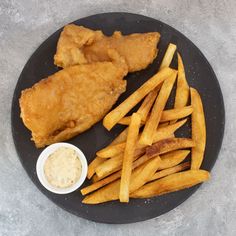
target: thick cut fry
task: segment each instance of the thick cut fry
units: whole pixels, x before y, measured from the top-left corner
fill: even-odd
[[[145,98],[138,110],[137,113],[141,115],[141,119],[144,123],[146,121],[148,114],[154,102],[161,87],[159,86],[158,86],[148,94]]]
[[[137,168],[132,172],[129,191],[131,193],[135,191],[145,184],[155,172],[157,169],[160,162],[160,157],[156,157],[151,160],[145,163]],[[84,198],[83,203],[88,204],[97,204],[109,201],[116,200],[119,198],[120,180],[115,180],[117,181],[113,182],[106,186],[89,195]]]
[[[95,171],[98,177],[97,180],[99,180],[121,169],[122,165],[123,157],[123,153],[120,153],[120,154],[116,156],[109,159],[97,167]],[[170,138],[174,138],[174,135],[172,134],[168,135],[168,133],[160,132],[157,132],[156,135],[155,140],[158,141],[164,139]],[[145,153],[146,149],[144,146],[139,146],[139,147],[135,149],[134,157],[134,161],[135,160]],[[159,135],[157,134],[159,133]]]
[[[121,119],[136,105],[151,91],[166,79],[170,77],[171,76],[176,75],[176,71],[172,69],[168,68],[164,68],[146,82],[138,89],[132,94],[129,97],[113,110],[107,114],[103,120],[103,124],[106,129],[110,130],[114,125],[118,123],[120,119]]]
[[[153,181],[164,177],[181,171],[185,170],[190,168],[190,162],[186,162],[181,164],[180,164],[176,166],[171,167],[157,172],[151,177],[149,181]]]
[[[120,170],[119,172],[117,172],[112,175],[108,176],[108,177],[103,179],[88,186],[80,190],[82,195],[85,195],[90,193],[110,183],[120,178],[121,174]]]
[[[162,113],[161,117],[160,122],[167,122],[166,125],[168,125],[168,121],[180,119],[188,116],[192,113],[193,109],[192,106],[185,106],[187,107],[173,109],[165,110]],[[129,125],[130,121],[130,116],[127,116],[123,118],[117,123],[124,125]],[[142,123],[145,123],[145,121],[142,121]]]
[[[96,153],[99,157],[104,158],[111,158],[119,155],[121,157],[119,154],[120,154],[124,151],[126,143],[125,141],[124,143],[120,143],[115,145],[109,146],[103,149],[102,149]],[[156,129],[158,130],[154,133],[153,142],[156,142],[163,139],[170,138],[178,127],[179,127],[179,122],[177,125],[169,126],[164,128]],[[141,154],[145,152],[144,148],[147,146],[142,144],[136,143],[135,148],[135,156],[141,155]]]
[[[169,138],[167,139],[161,140],[157,142],[151,146],[146,148],[146,154],[151,157],[166,153],[172,151],[180,149],[193,147],[195,146],[195,142],[191,139],[185,138]]]
[[[97,182],[101,180],[103,180],[103,182],[101,182],[106,184],[99,185],[95,185],[96,187],[96,189],[94,189],[94,186],[93,188],[91,184],[91,189],[93,190],[89,191],[90,192],[91,192],[109,183],[119,178],[120,178],[121,174],[121,173],[120,169],[119,171],[114,173],[103,179],[103,176],[102,178],[97,176],[96,174],[93,176],[92,181],[93,183]],[[132,166],[132,170],[138,167],[147,161],[151,159],[152,158],[150,158],[145,155],[142,156],[135,161],[133,162]],[[89,185],[88,187],[90,187]],[[90,190],[90,188],[88,189]]]
[[[122,153],[123,153],[125,148],[126,142],[110,146],[101,150],[97,153],[101,158],[111,158],[117,156]],[[140,145],[136,145],[135,154],[133,155],[137,156],[143,154],[145,152],[144,147]],[[166,138],[167,136],[165,135],[164,137]],[[158,140],[160,140],[159,138]]]
[[[154,134],[153,139],[153,141],[154,143],[164,139],[168,138],[174,134],[174,132],[186,123],[187,119],[183,119],[185,120],[182,120],[176,123],[177,124],[170,125],[163,127],[158,128]]]
[[[88,169],[87,178],[89,179],[93,178],[92,177],[95,173],[95,169],[105,161],[104,159],[99,157],[95,157],[93,161],[89,164]],[[121,143],[122,142],[126,141],[127,135],[127,133],[128,129],[126,128],[107,146],[109,146]]]
[[[101,178],[98,177],[96,173],[95,173],[91,179],[92,181],[92,183],[94,183],[100,180]]]
[[[137,176],[132,176],[134,177],[130,180],[132,181],[130,186],[130,190],[129,192],[131,193],[136,190],[143,186],[143,185],[149,181],[149,180],[154,174],[156,172],[161,161],[160,157],[158,156],[150,160],[142,166],[144,167],[142,168],[141,168],[140,172],[137,173]]]
[[[130,124],[131,116],[125,116],[127,117],[123,117],[118,123],[118,124],[125,125],[129,125]],[[142,120],[141,123],[144,124],[146,123]]]
[[[87,195],[83,201],[83,203],[90,204],[96,204],[113,200],[117,200],[119,198],[120,180],[118,180],[116,181],[93,193],[88,196]],[[145,163],[138,168],[133,171],[131,177],[131,183],[132,185],[132,180],[139,176],[141,172],[143,169],[147,164]],[[114,173],[113,175],[115,175]]]
[[[191,169],[199,169],[203,160],[206,142],[206,129],[204,112],[202,103],[201,98],[199,94],[196,89],[191,88],[190,90],[191,96],[191,103],[193,108],[192,119],[192,138],[196,144],[196,146],[192,148],[192,150]]]
[[[164,122],[162,123],[161,123],[157,126],[160,128],[167,126],[172,123],[167,122]]]
[[[179,163],[184,160],[184,155],[187,155],[188,150],[180,150],[178,151],[174,151],[169,154],[170,153],[162,155],[161,156],[162,161],[160,164],[159,168],[160,170],[166,168],[168,168]],[[144,163],[152,158],[146,155],[144,155],[140,157],[133,162],[132,169],[134,169],[138,167]],[[107,177],[105,178],[109,180],[103,180],[107,183],[111,183],[109,182],[110,178],[113,182],[113,178],[119,178],[121,174],[121,171],[115,172],[118,168],[120,169],[121,167],[121,163],[119,167],[114,167],[117,169],[113,170],[110,170],[109,174],[111,174]],[[95,174],[92,179],[93,183],[103,179],[104,177],[105,176],[99,177]],[[167,160],[171,158],[172,158],[174,152],[176,152],[176,154],[172,161]],[[178,161],[177,159],[178,157]],[[114,173],[112,174],[110,173]],[[117,177],[114,177],[115,176]]]
[[[147,145],[151,145],[153,141],[153,137],[154,133],[157,128],[160,121],[161,116],[162,112],[164,109],[169,96],[174,84],[176,78],[176,74],[173,74],[170,78],[166,79],[163,84],[156,100],[152,109],[150,116],[145,125],[139,141],[140,144]]]
[[[132,168],[134,169],[138,167],[147,161],[151,159],[152,158],[149,158],[146,154],[140,157],[136,160],[133,162]]]
[[[136,191],[132,193],[130,197],[137,198],[148,198],[180,190],[191,187],[207,180],[210,178],[210,173],[204,170],[188,170],[186,171],[173,174],[152,182],[145,185]]]
[[[179,128],[184,124],[186,123],[187,119],[184,119],[174,124],[159,128],[157,130],[154,134],[153,138],[153,142],[157,142],[158,141],[169,137]],[[110,146],[110,145],[96,153],[98,154],[96,155],[100,155],[100,157],[105,158],[109,158],[111,157],[111,153],[113,153],[113,156],[115,156],[123,152],[125,147],[125,141],[124,143],[120,143],[116,145]],[[136,145],[136,149],[141,149],[140,151],[142,152],[142,148],[145,147],[146,147],[146,145],[142,145],[138,143]],[[136,151],[136,155],[138,155],[138,150]]]
[[[124,153],[122,153],[118,155],[109,159],[99,166],[95,171],[99,177],[98,180],[103,178],[121,169],[123,160]],[[136,149],[134,155],[134,160],[135,160],[145,153],[145,148],[139,148],[141,149]],[[106,160],[105,158],[104,160]]]
[[[179,53],[177,53],[178,61],[178,76],[176,90],[176,94],[175,99],[174,108],[181,108],[186,106],[188,102],[189,96],[189,87],[188,83],[186,79],[184,67],[182,59]],[[176,119],[177,120],[173,120],[169,123],[174,123],[178,120]]]
[[[141,122],[141,117],[138,113],[133,113],[131,117],[131,121],[129,126],[128,128],[128,132],[126,144],[124,152],[123,162],[122,166],[121,177],[120,189],[119,196],[120,202],[129,202],[129,191],[130,181],[132,169],[132,164],[134,157],[136,143],[138,139],[139,130]]]
[[[96,168],[95,171],[98,177],[103,178],[118,170],[119,170],[122,165],[123,157],[123,153],[120,154],[114,157],[107,160]]]
[[[182,59],[179,53],[177,53],[178,59],[178,76],[177,81],[176,94],[174,107],[176,108],[180,108],[186,106],[188,102],[189,94],[189,87],[188,83],[186,79],[184,67]]]
[[[161,69],[165,67],[169,67],[173,58],[175,52],[177,48],[178,47],[174,44],[170,43],[168,46],[168,47],[165,53],[164,57],[160,66],[160,70]]]
[[[95,178],[97,179],[95,180],[99,180],[121,169],[122,163],[123,154],[121,152],[120,154],[107,160],[96,168],[95,172],[100,176]],[[174,124],[159,128],[157,130],[154,135],[154,142],[157,142],[171,137],[176,130],[186,123],[187,119],[178,122]],[[143,145],[137,145],[136,147],[134,160],[135,158],[135,160],[146,151]]]
[[[119,198],[119,194],[120,180],[115,180],[117,181],[112,182],[100,189],[86,196],[82,201],[82,203],[87,204],[98,204],[109,201],[116,200]]]
[[[174,151],[161,155],[161,162],[159,167],[159,171],[160,170],[172,167],[177,165],[183,161],[188,155],[191,152],[188,150],[177,150],[175,151]]]
[[[192,113],[193,109],[192,106],[187,106],[185,107],[172,109],[163,111],[162,114],[160,122],[164,122],[173,120],[177,120],[188,116]]]
[[[184,125],[187,121],[187,119],[183,119],[183,120],[177,122],[177,123],[169,125],[169,124],[165,126],[161,127],[158,127],[158,128],[154,135],[154,140],[156,140],[156,136],[159,135],[161,134],[159,133],[166,133],[164,134],[168,133],[168,135],[172,134],[173,133],[178,129]]]
[[[102,149],[96,153],[96,155],[102,158],[109,158],[117,155],[123,152],[125,148],[126,143],[124,142],[122,143],[120,143],[115,145],[109,146],[103,149]]]
[[[189,153],[191,151],[187,150],[178,150],[162,155],[161,156],[161,161],[159,165],[158,170],[163,170],[161,169],[169,168],[173,166],[178,164],[184,160]],[[88,191],[86,194],[91,192],[121,177],[121,171],[119,171],[117,172],[112,174],[104,179],[103,179],[99,177],[95,174],[93,177],[93,183],[94,183],[102,179],[102,182],[98,185],[92,186],[92,184],[90,189],[90,186],[89,186],[85,188],[86,190],[84,191]],[[144,155],[142,156],[133,162],[132,169],[134,169],[138,167],[147,161],[151,159],[151,158],[146,155]]]
[[[88,169],[87,178],[89,179],[95,174],[95,170],[100,164],[104,163],[104,159],[99,157],[97,157],[89,164]]]
[[[107,154],[108,156],[108,157],[117,155],[115,149],[116,150],[119,149],[123,145],[122,151],[123,151],[125,146],[124,144],[127,138],[128,128],[126,128],[105,148],[104,148],[97,152],[98,156],[99,156],[100,151],[101,153],[101,158],[103,155],[102,156],[103,152],[104,151],[108,149],[109,153],[110,151],[111,153],[115,151],[112,155]]]

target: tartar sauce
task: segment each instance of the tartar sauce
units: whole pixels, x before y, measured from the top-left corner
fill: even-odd
[[[76,152],[76,151],[71,148],[65,147],[60,147],[48,157],[45,163],[44,168],[44,172],[47,180],[52,186],[60,188],[66,188],[71,186],[75,184],[79,179],[81,175],[82,168],[80,160]]]

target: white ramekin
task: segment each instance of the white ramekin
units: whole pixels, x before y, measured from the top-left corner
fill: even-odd
[[[43,150],[39,157],[37,161],[36,168],[37,175],[40,182],[46,189],[54,193],[61,194],[67,194],[72,192],[76,190],[82,185],[86,178],[88,168],[87,161],[84,154],[83,153],[79,148],[71,144],[67,143],[56,143],[49,146]],[[76,151],[77,154],[81,162],[82,168],[81,176],[80,177],[78,181],[73,185],[67,188],[58,188],[53,186],[48,182],[44,173],[44,166],[45,162],[49,156],[51,154],[61,147],[66,147],[71,148]]]

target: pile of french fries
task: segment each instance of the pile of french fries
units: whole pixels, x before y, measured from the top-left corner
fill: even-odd
[[[98,151],[95,158],[90,164],[88,170],[88,179],[92,179],[93,184],[81,189],[81,193],[86,196],[82,203],[91,204],[96,204],[119,199],[120,202],[129,202],[129,198],[148,198],[176,191],[196,185],[209,179],[210,175],[207,171],[199,169],[203,160],[206,141],[206,132],[204,112],[200,95],[196,89],[190,88],[186,79],[184,67],[182,59],[179,53],[177,53],[178,61],[178,70],[171,69],[170,65],[177,48],[175,44],[169,44],[158,72],[146,82],[123,102],[104,117],[103,124],[107,130],[111,130],[116,124],[122,124],[127,126],[108,146]],[[175,131],[185,124],[189,116],[191,116],[192,132],[192,138],[179,138],[175,137]],[[177,79],[175,100],[173,109],[165,110],[164,111],[167,101]],[[126,116],[129,111],[141,101],[139,109],[130,116]],[[191,153],[191,161],[184,161],[190,153]]]

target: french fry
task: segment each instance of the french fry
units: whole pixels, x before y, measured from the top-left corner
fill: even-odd
[[[187,138],[169,138],[167,139],[161,140],[157,142],[151,146],[146,148],[146,154],[151,157],[166,153],[172,151],[180,149],[193,147],[195,146],[195,142],[191,139]]]
[[[123,156],[122,151],[120,154],[107,160],[96,168],[95,172],[96,172],[98,176],[96,179],[99,180],[121,169],[122,162]],[[174,124],[159,128],[157,130],[154,135],[154,142],[157,142],[171,137],[176,130],[186,123],[187,119],[184,119]],[[136,147],[134,160],[135,160],[146,151],[144,149],[145,145],[139,145],[139,143]]]
[[[168,125],[168,122],[166,121],[177,120],[188,116],[192,113],[193,109],[192,106],[188,106],[180,108],[165,110],[163,111],[161,117],[160,122],[166,122],[166,125]],[[124,125],[129,125],[130,121],[130,116],[128,116],[123,118],[117,123]],[[143,125],[145,122],[146,121],[142,121]]]
[[[130,193],[134,191],[135,191],[146,183],[155,172],[157,169],[160,162],[160,157],[156,157],[151,160],[147,162],[146,162],[134,170],[131,175],[130,187],[129,191]],[[112,182],[104,187],[86,196],[82,202],[86,204],[97,204],[105,202],[119,199],[119,194],[120,184],[121,180],[117,180],[113,182]]]
[[[178,76],[177,81],[176,94],[174,106],[175,108],[179,108],[184,107],[187,105],[189,96],[189,87],[188,83],[186,79],[184,67],[182,59],[180,54],[178,53],[177,52],[178,62]]]
[[[151,159],[153,159],[147,156],[148,155],[144,155],[138,158],[138,159],[134,161],[132,165],[132,169],[134,169],[142,165],[146,162],[150,160]],[[158,166],[161,164],[160,161],[159,162]],[[159,160],[159,155],[158,158]]]
[[[102,149],[96,153],[96,155],[102,158],[109,158],[117,155],[123,152],[125,148],[126,143],[124,142],[122,143],[120,143],[115,145],[109,146],[103,149]]]
[[[103,179],[99,177],[95,174],[92,179],[92,180],[94,184],[93,184],[87,187],[85,187],[82,194],[84,195],[96,190],[112,182],[117,179],[119,179],[121,175],[121,171],[120,170],[116,172]],[[143,156],[139,158],[135,161],[133,162],[132,166],[132,170],[138,167],[147,161],[151,159],[145,155],[143,155]],[[95,182],[99,182],[97,181],[101,182],[98,184]],[[95,184],[96,183],[96,186]]]
[[[108,176],[108,177],[94,183],[80,190],[82,195],[85,195],[90,193],[110,183],[120,178],[121,174],[120,170],[119,172],[117,172],[112,175]]]
[[[149,180],[154,174],[157,170],[160,162],[161,162],[161,160],[159,156],[157,156],[150,160],[142,166],[141,167],[143,168],[140,168],[140,172],[138,172],[136,176],[132,175],[134,176],[131,178],[130,190],[128,191],[131,193],[143,186],[143,185],[149,181]]]
[[[87,204],[98,204],[109,201],[116,200],[119,198],[119,191],[120,183],[120,179],[115,181],[114,181],[92,193],[86,196],[85,197],[82,201],[82,203]]]
[[[158,126],[159,128],[167,126],[172,123],[166,122],[162,122],[164,123],[160,123]]]
[[[121,152],[120,154],[116,156],[109,159],[97,167],[95,171],[99,177],[98,180],[103,178],[115,172],[116,171],[120,170],[122,164],[122,160],[123,156]],[[157,142],[161,140],[164,140],[171,137],[174,132],[184,124],[186,123],[187,119],[183,120],[182,120],[174,124],[159,128],[157,130],[154,135],[154,142]],[[145,146],[141,145],[137,145],[139,146],[136,146],[135,156],[134,158],[135,160],[141,155],[145,152],[144,149]],[[180,149],[182,148],[178,148],[176,149]]]
[[[93,178],[92,177],[95,173],[95,169],[105,161],[104,159],[99,157],[95,157],[93,161],[89,164],[88,169],[87,178],[89,179]],[[127,135],[128,128],[127,130],[127,128],[125,129],[107,146],[110,146],[121,143],[122,142],[126,141]]]
[[[103,149],[102,149],[98,152],[97,153],[98,157],[103,159],[107,159],[111,160],[113,158],[118,158],[118,155],[121,159],[123,155],[119,155],[123,153],[125,148],[126,142],[115,145],[109,146]],[[160,140],[168,138],[173,137],[173,132],[171,132],[171,129],[166,129],[165,128],[166,132],[161,129],[159,130],[157,130],[154,135],[154,142],[156,142]],[[135,152],[134,156],[138,156],[144,153],[146,145],[142,145],[138,143],[136,143],[135,148]]]
[[[146,154],[142,156],[137,159],[133,162],[132,168],[134,169],[138,167],[147,161],[151,159],[152,158],[149,158]]]
[[[192,113],[193,109],[192,106],[184,106],[186,107],[172,109],[163,111],[162,114],[160,122],[164,122],[173,120],[177,120],[188,116]]]
[[[188,102],[189,96],[189,86],[187,80],[186,81],[185,71],[182,59],[180,54],[178,53],[177,52],[178,62],[178,76],[177,80],[176,93],[174,105],[174,108],[181,108],[186,106]],[[177,119],[171,121],[172,124],[176,122],[177,120]]]
[[[109,183],[108,186],[106,183],[106,186],[87,196],[86,196],[82,202],[86,204],[97,204],[105,202],[119,199],[119,195],[120,185],[121,180],[120,179]],[[136,169],[132,172],[131,177],[134,176],[136,177],[140,172],[142,170],[143,166],[140,166],[140,167]],[[108,177],[107,177],[105,181],[110,177],[114,177],[116,173],[114,173],[114,174]],[[120,172],[116,172],[121,176],[121,171]],[[103,180],[99,181],[102,183]]]
[[[88,169],[87,178],[90,179],[91,179],[91,178],[94,174],[95,173],[95,169],[101,164],[104,163],[104,159],[97,156],[98,157],[94,157],[96,158],[89,164]]]
[[[127,117],[123,117],[118,123],[118,124],[125,125],[129,125],[130,124],[131,116],[125,116]],[[141,123],[144,124],[146,123],[142,120]]]
[[[156,132],[154,134],[153,139],[153,143],[155,143],[162,140],[169,138],[174,138],[174,132],[184,124],[187,120],[186,118],[185,120],[183,120],[175,124],[166,126],[164,127],[158,128]],[[148,146],[144,145],[139,144],[139,147],[146,147]]]
[[[126,128],[105,148],[104,148],[97,152],[97,154],[102,153],[106,151],[104,150],[108,150],[108,152],[114,152],[115,150],[115,152],[115,153],[110,156],[115,156],[116,154],[116,150],[120,148],[121,148],[123,152],[125,146],[125,142],[127,138],[128,128]],[[110,157],[109,153],[108,153],[108,157]],[[120,147],[123,145],[123,148]],[[101,154],[101,158],[103,155]],[[120,153],[119,151],[118,153]]]
[[[165,53],[164,57],[160,66],[160,70],[161,69],[165,67],[169,67],[173,58],[175,52],[177,48],[178,47],[174,44],[170,43],[168,46],[168,47]]]
[[[95,169],[95,171],[98,177],[103,178],[120,169],[121,165],[122,165],[123,157],[123,153],[120,154],[114,157],[109,159],[100,165]]]
[[[101,158],[111,158],[117,156],[122,153],[124,152],[126,143],[124,143],[126,142],[115,145],[102,149],[100,153],[99,154]],[[145,150],[143,146],[137,145],[136,146],[135,152],[134,156],[137,156],[142,154],[145,153]],[[165,135],[164,137],[166,138],[167,136]],[[160,140],[159,138],[158,140]]]
[[[192,148],[191,169],[195,170],[200,168],[201,165],[203,160],[205,147],[206,143],[206,129],[204,112],[202,103],[201,98],[199,94],[196,89],[192,88],[190,89],[191,97],[191,103],[193,108],[192,119],[192,138],[195,142],[196,143],[195,147]]]
[[[178,150],[174,151],[161,155],[161,162],[159,166],[159,170],[166,169],[177,165],[183,161],[188,155],[191,152],[188,150]]]
[[[122,165],[121,178],[120,188],[119,195],[120,202],[129,202],[129,193],[130,181],[132,169],[132,163],[134,158],[135,148],[136,143],[138,138],[140,123],[141,125],[141,117],[138,113],[133,113],[131,117],[131,121],[129,126],[128,128],[128,132],[126,144],[124,152],[123,163]]]
[[[158,86],[147,95],[139,108],[137,112],[137,113],[141,115],[141,119],[144,123],[146,121],[148,114],[154,102],[161,87],[160,85]],[[121,121],[123,119],[122,117]]]
[[[145,122],[147,118],[149,112],[154,102],[159,91],[161,87],[162,86],[157,86],[157,88],[156,88],[149,93],[145,98],[138,110],[137,113],[141,115],[142,124],[145,124]],[[129,125],[130,124],[131,116],[125,116],[127,117],[123,117],[118,123],[119,124],[125,125]]]
[[[95,173],[91,179],[92,181],[92,183],[94,183],[100,180],[101,178],[98,177],[96,173]]]
[[[155,174],[150,180],[155,180],[154,177],[157,178],[159,176],[163,177],[167,175],[181,171],[185,169],[190,166],[189,162],[187,162],[183,164],[177,165],[180,163],[184,160],[189,153],[191,151],[187,150],[178,150],[163,155],[161,156],[159,165],[157,170],[160,170],[167,169],[167,171],[160,171]],[[85,195],[98,189],[120,178],[121,175],[121,171],[119,171],[103,179],[99,180],[99,177],[96,175],[92,178],[97,177],[96,181],[93,181],[93,184],[82,189],[81,190],[82,195]],[[132,169],[134,169],[138,167],[147,161],[151,159],[145,155],[133,162]]]
[[[103,124],[106,129],[109,130],[116,124],[136,105],[151,91],[166,79],[170,77],[171,76],[176,75],[176,71],[172,69],[168,68],[164,68],[152,77],[139,88],[124,101],[118,106],[113,110],[107,114],[103,120]]]
[[[97,167],[95,171],[98,177],[97,176],[96,180],[99,180],[121,169],[123,158],[123,153],[120,153],[120,154],[116,156],[109,159]],[[157,132],[156,135],[155,140],[157,141],[168,138],[174,138],[174,134],[168,135],[168,133],[160,132]],[[139,147],[135,149],[134,157],[134,161],[135,160],[145,153],[146,149],[144,146],[139,146]],[[159,133],[159,135],[157,134]]]
[[[183,119],[178,122],[174,124],[167,124],[164,126],[159,125],[158,128],[154,134],[153,138],[153,142],[156,142],[160,140],[160,137],[158,140],[158,136],[166,137],[172,134],[178,129],[184,125],[187,121],[187,119]]]
[[[161,115],[164,108],[168,99],[176,78],[176,74],[173,74],[172,76],[165,80],[163,84],[156,100],[152,109],[149,119],[147,120],[140,138],[138,143],[145,145],[151,145],[153,141],[153,137],[154,133],[157,128],[160,121]]]
[[[109,159],[99,166],[95,171],[96,172],[98,176],[97,180],[99,180],[121,169],[122,165],[123,157],[124,153],[122,153],[118,155]],[[135,160],[145,153],[145,148],[139,148],[141,149],[136,149],[134,155],[134,160]]]
[[[96,169],[96,171],[99,175],[99,179],[98,180],[105,177],[114,172],[120,169],[122,162],[123,161],[118,159],[122,159],[122,155],[119,155],[108,160],[101,165]],[[157,130],[154,135],[154,142],[156,142],[160,140],[165,139],[169,137],[179,128],[184,124],[186,123],[187,119],[184,119],[174,124],[159,128]],[[136,157],[138,158],[142,153],[141,151],[141,154],[137,151],[136,152]],[[139,144],[139,148],[141,148],[144,146],[140,145]]]
[[[136,191],[132,193],[131,193],[130,197],[135,198],[148,198],[161,195],[168,193],[173,192],[187,188],[188,188],[205,181],[209,179],[210,175],[208,171],[202,170],[188,170],[186,171],[177,173],[169,175],[165,177],[152,182],[147,184],[140,188]]]
[[[185,170],[190,168],[190,162],[186,162],[181,164],[162,170],[157,172],[151,177],[149,181],[150,181],[150,182],[164,177],[181,171]]]
[[[184,119],[175,124],[171,125],[165,126],[165,128],[158,128],[153,137],[153,142],[157,142],[158,141],[169,137],[179,128],[185,123],[186,123],[187,119]],[[109,158],[117,155],[123,152],[125,147],[125,141],[124,143],[120,143],[116,145],[109,146],[97,152],[97,156],[98,155],[103,158]],[[144,147],[146,147],[146,145],[142,145],[138,143],[136,145],[136,149],[141,149]],[[137,150],[136,155],[138,155],[138,151]],[[141,150],[140,150],[141,152],[143,151]]]

